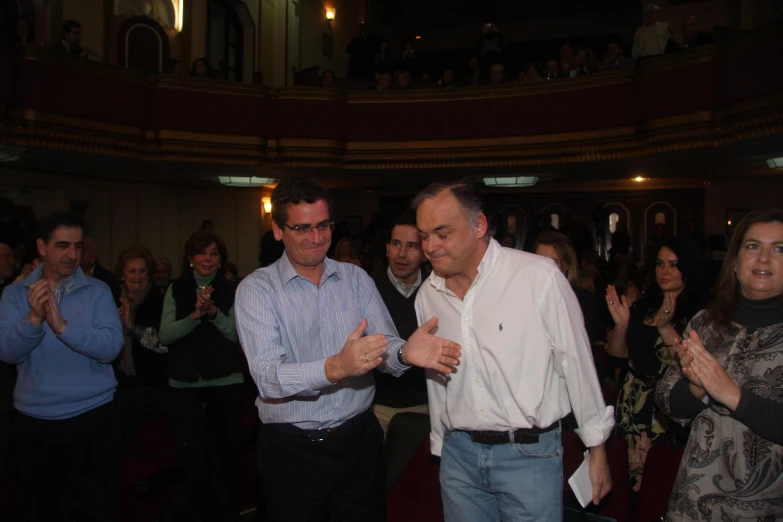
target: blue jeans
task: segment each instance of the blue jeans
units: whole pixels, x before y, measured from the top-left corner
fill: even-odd
[[[557,429],[539,436],[539,443],[487,445],[473,442],[469,434],[459,431],[445,431],[440,471],[440,481],[446,522],[517,522],[521,521],[538,522],[561,522],[563,515],[562,497],[563,492],[561,431]]]

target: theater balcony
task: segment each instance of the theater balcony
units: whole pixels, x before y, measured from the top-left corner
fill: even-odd
[[[740,157],[754,157],[778,150],[783,128],[783,68],[770,63],[770,57],[783,55],[783,24],[777,23],[734,37],[721,46],[706,46],[641,62],[634,70],[611,71],[581,77],[495,87],[397,92],[351,91],[297,87],[264,90],[259,86],[145,73],[52,55],[32,47],[1,53],[0,68],[8,73],[0,84],[0,141],[5,146],[26,151],[21,161],[31,167],[95,176],[116,175],[190,182],[220,173],[247,173],[275,177],[305,169],[346,187],[419,186],[431,177],[458,176],[479,172],[549,173],[573,181],[625,175],[629,159],[665,165],[673,159],[705,157],[724,160],[734,175],[764,173],[765,166],[736,160]],[[623,168],[605,169],[606,162],[618,162]],[[676,176],[699,176],[691,169]]]

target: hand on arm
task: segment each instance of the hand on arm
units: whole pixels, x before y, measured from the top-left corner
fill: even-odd
[[[386,352],[386,347],[389,341],[386,335],[378,334],[363,336],[368,324],[367,319],[362,319],[361,323],[349,336],[341,351],[337,354],[326,359],[325,364],[325,373],[327,380],[331,383],[336,383],[344,379],[363,375],[380,365],[382,361],[382,357]]]

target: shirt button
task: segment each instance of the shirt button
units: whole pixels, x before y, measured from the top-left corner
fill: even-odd
[[[464,321],[467,323],[469,321],[468,317],[467,319],[466,317]]]
[[[485,411],[482,407],[480,410],[481,413],[484,413]]]
[[[474,381],[475,383],[479,383],[480,381],[477,377]]]
[[[469,348],[469,352],[472,353],[473,351],[472,347],[470,350]]]

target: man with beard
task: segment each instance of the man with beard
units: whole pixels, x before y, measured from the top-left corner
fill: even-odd
[[[235,303],[237,331],[260,395],[257,404],[263,424],[258,435],[258,460],[268,517],[275,521],[344,520],[385,521],[385,496],[381,456],[383,432],[370,408],[374,393],[373,369],[400,376],[413,364],[449,374],[459,362],[459,345],[429,334],[438,325],[435,317],[416,329],[407,342],[398,337],[394,324],[371,278],[359,267],[326,258],[334,225],[328,192],[313,178],[282,180],[272,193],[272,227],[276,239],[283,242],[286,251],[278,261],[247,276],[239,286]]]
[[[28,492],[30,519],[34,521],[65,520],[75,519],[92,521],[117,520],[120,451],[118,426],[113,400],[117,384],[111,363],[118,355],[123,345],[122,328],[111,293],[106,284],[85,275],[79,266],[84,238],[84,228],[80,217],[68,212],[56,212],[42,219],[36,246],[43,262],[25,278],[6,289],[0,301],[0,361],[17,365],[18,375],[14,393],[14,405],[17,411],[14,442],[23,483]]]

